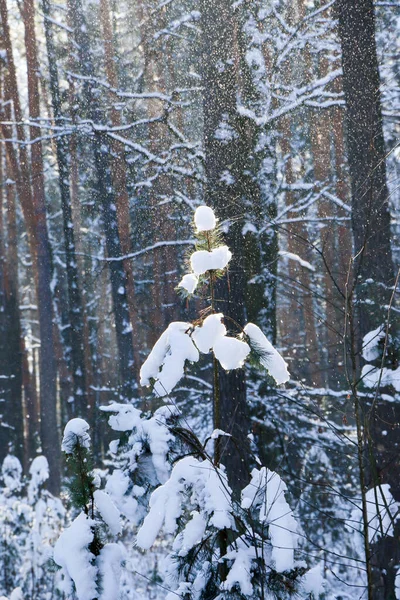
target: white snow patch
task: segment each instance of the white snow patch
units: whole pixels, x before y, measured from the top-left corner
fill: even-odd
[[[245,360],[250,352],[250,348],[247,343],[232,337],[223,336],[217,339],[213,346],[214,355],[219,361],[223,368],[228,371],[242,367]]]
[[[207,354],[211,351],[217,339],[226,335],[226,329],[221,321],[223,317],[222,312],[217,314],[211,314],[204,320],[202,325],[195,327],[192,337],[193,340],[200,352]]]
[[[154,346],[150,354],[141,368],[140,373],[140,381],[141,385],[150,385],[151,379],[155,379],[154,392],[160,397],[168,395],[184,374],[185,361],[197,362],[199,358],[199,353],[192,340],[188,334],[192,327],[191,323],[179,322],[172,322],[164,332]]]
[[[323,572],[323,565],[319,564],[307,571],[304,576],[302,583],[302,587],[305,593],[309,594],[313,594],[314,597],[317,598],[324,592],[325,580]]]
[[[187,555],[190,550],[197,544],[201,542],[206,529],[207,523],[203,516],[197,511],[192,511],[191,515],[192,517],[185,527],[182,533],[177,536],[173,544],[173,549],[178,555],[183,557]]]
[[[103,547],[97,559],[97,563],[101,582],[101,593],[98,600],[118,600],[119,596],[120,581],[121,575],[121,564],[124,558],[121,546],[114,543],[109,543]]]
[[[260,362],[268,371],[275,380],[278,385],[287,382],[290,377],[287,367],[287,364],[277,350],[272,345],[258,326],[252,323],[248,323],[244,329],[245,334],[248,336],[250,345],[261,357]]]
[[[216,218],[213,210],[209,207],[204,205],[198,207],[195,212],[194,216],[194,220],[197,232],[209,231],[215,229],[216,225]]]
[[[228,433],[220,429],[215,429],[212,433],[210,437],[214,440],[219,438],[220,437],[231,437],[231,434]]]
[[[285,497],[286,486],[277,473],[270,471],[264,467],[259,470],[253,468],[251,483],[242,490],[242,508],[247,509],[251,507],[259,509],[259,521],[268,525],[272,548],[272,557],[275,563],[275,567],[278,572],[294,569],[294,550],[297,546],[297,524]]]
[[[13,455],[9,454],[4,458],[2,465],[2,478],[6,487],[10,491],[18,491],[21,487],[22,467],[20,462],[18,458]]]
[[[239,538],[237,541],[237,547],[228,552],[223,559],[232,560],[233,562],[225,581],[223,584],[223,589],[229,591],[237,584],[238,584],[243,595],[251,597],[253,593],[253,586],[251,581],[252,577],[252,560],[256,557],[254,548],[245,544],[243,540]]]
[[[95,525],[94,521],[90,519],[82,512],[72,523],[69,527],[62,532],[54,548],[54,561],[64,570],[64,574],[68,579],[73,581],[75,585],[78,600],[92,600],[98,597],[98,593],[96,585],[97,569],[94,565],[95,556],[89,551],[88,546],[93,540],[94,534],[92,529]]]
[[[183,493],[187,494],[188,488],[191,488],[191,501],[193,505],[202,507],[210,523],[218,529],[227,528],[233,526],[230,501],[230,491],[225,473],[222,469],[218,469],[208,460],[201,461],[191,456],[187,456],[176,463],[167,482],[152,493],[150,500],[150,509],[137,536],[137,543],[141,548],[146,549],[151,548],[162,527],[168,533],[175,533],[177,526],[177,521],[183,512],[182,501]],[[197,531],[200,524],[199,520],[195,525],[190,525]],[[182,539],[193,539],[191,533],[185,538],[183,533]]]
[[[282,258],[290,260],[297,262],[300,266],[309,270],[313,272],[315,272],[315,267],[309,262],[301,258],[299,255],[295,254],[285,251],[279,251],[278,253]]]
[[[400,367],[394,370],[385,368],[380,369],[369,364],[362,367],[361,378],[365,386],[370,389],[375,387],[379,384],[382,388],[391,385],[398,393],[400,390]]]
[[[191,273],[189,274],[185,274],[182,278],[177,287],[185,289],[188,293],[189,294],[193,294],[196,289],[198,285],[199,281],[198,277],[195,274]]]
[[[393,522],[394,517],[398,514],[400,507],[399,503],[396,502],[391,493],[389,484],[381,484],[380,486],[371,489],[367,491],[366,497],[368,517],[368,528],[370,541],[376,541],[377,538],[394,535]]]
[[[70,454],[73,452],[76,445],[78,443],[83,447],[89,449],[90,447],[89,424],[84,420],[80,418],[74,418],[69,421],[65,427],[62,443],[62,449],[66,454]]]
[[[109,495],[103,491],[99,490],[96,490],[93,495],[95,503],[104,521],[107,525],[113,535],[117,535],[121,533],[122,529],[120,519],[120,513]]]
[[[400,600],[400,567],[398,567],[396,572],[395,581],[395,592],[396,600]]]
[[[115,403],[115,402],[107,406],[101,406],[100,409],[104,412],[114,413],[109,418],[109,424],[113,430],[122,432],[125,431],[131,431],[140,419],[141,411],[129,404]]]
[[[223,245],[214,249],[210,252],[206,250],[200,250],[193,253],[190,260],[192,271],[198,276],[203,274],[210,270],[222,270],[226,268],[232,257],[232,254],[227,246]]]
[[[362,353],[363,357],[366,361],[372,361],[376,359],[380,356],[379,343],[382,339],[384,339],[386,334],[384,325],[380,325],[377,329],[369,332],[363,337]]]
[[[38,491],[45,481],[47,481],[49,477],[49,467],[48,462],[45,456],[37,456],[32,462],[29,471],[30,475],[30,479],[28,487],[28,498],[32,504],[37,496]]]

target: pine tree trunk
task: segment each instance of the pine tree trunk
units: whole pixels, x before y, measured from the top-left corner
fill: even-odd
[[[243,140],[234,138],[222,141],[215,136],[217,128],[225,120],[234,129],[236,120],[236,81],[235,62],[233,54],[235,46],[233,8],[231,0],[201,0],[202,56],[204,136],[206,185],[205,190],[205,203],[215,209],[219,220],[229,226],[225,236],[226,243],[232,248],[233,254],[229,272],[229,282],[225,278],[217,287],[216,296],[217,300],[216,309],[243,326],[245,322],[245,296],[246,282],[244,266],[244,252],[242,231],[244,207],[242,203],[243,153]],[[249,463],[248,439],[249,423],[246,401],[245,373],[243,369],[227,373],[219,369],[219,385],[220,420],[213,425],[233,435],[235,442],[223,442],[221,446],[221,462],[226,466],[229,479],[236,493],[248,481]],[[238,332],[227,318],[226,323],[229,329]]]
[[[60,484],[60,451],[56,411],[56,365],[53,338],[53,314],[51,289],[52,267],[50,243],[47,230],[42,149],[42,145],[40,141],[40,128],[31,125],[30,130],[30,139],[38,139],[31,146],[31,171],[33,210],[35,229],[35,241],[37,246],[38,284],[38,303],[41,340],[40,363],[40,398],[41,420],[41,438],[43,451],[49,462],[50,470],[52,474],[49,487],[53,493],[58,493]],[[23,8],[28,84],[28,96],[29,114],[31,121],[38,121],[40,117],[39,90],[38,79],[39,65],[37,56],[35,26],[35,10],[32,0],[24,0]]]
[[[375,18],[373,0],[356,0],[350,4],[345,0],[338,0],[336,7],[342,52],[343,84],[346,106],[347,146],[352,194],[352,223],[354,240],[355,262],[355,279],[357,302],[358,348],[364,335],[382,324],[385,320],[394,282],[394,271],[391,249],[391,235],[389,197],[386,178],[385,151],[382,124],[380,85],[375,36]],[[389,483],[391,492],[396,501],[400,501],[400,410],[398,403],[387,402],[380,396],[371,409],[366,406],[365,433],[368,444],[366,459],[366,468],[369,478],[369,486],[375,486],[379,483]],[[369,596],[375,600],[391,600],[395,598],[394,581],[396,566],[400,563],[399,524],[395,533],[396,544],[388,536],[372,544],[372,554],[373,580]],[[399,327],[392,314],[392,334],[399,331]],[[393,366],[397,366],[397,357],[394,356]]]
[[[21,333],[18,294],[18,259],[16,241],[12,228],[12,216],[6,212],[10,205],[12,197],[12,183],[5,186],[0,186],[0,366],[0,464],[8,452],[17,456],[25,466],[22,394],[20,341]],[[6,181],[6,167],[2,148],[0,148],[0,181]],[[4,243],[6,227],[8,231],[7,249]],[[8,224],[3,222],[3,217],[7,213]],[[0,82],[0,97],[2,91]]]
[[[123,263],[116,211],[115,196],[113,188],[109,157],[110,153],[110,145],[105,135],[94,129],[92,139],[92,143],[97,181],[98,196],[101,204],[103,221],[109,265],[116,334],[119,358],[120,391],[121,399],[131,399],[135,394],[132,331],[127,301],[127,283]],[[79,57],[79,64],[82,74],[88,79],[83,85],[83,92],[84,108],[94,125],[101,123],[101,116],[97,99],[92,92],[92,84],[90,80],[94,75],[94,71],[88,34],[80,0],[70,0],[68,4],[69,16],[73,29]]]
[[[66,258],[68,291],[68,316],[69,326],[68,330],[71,347],[71,354],[73,389],[74,402],[72,406],[74,415],[87,418],[88,401],[86,391],[86,373],[84,355],[84,346],[83,337],[84,333],[82,300],[78,276],[77,263],[75,248],[75,236],[72,217],[69,179],[70,179],[67,150],[67,140],[65,136],[57,136],[55,141],[63,219],[64,241]],[[49,69],[50,87],[55,124],[61,127],[63,123],[61,102],[58,78],[57,60],[54,43],[52,25],[50,19],[50,9],[49,0],[43,0],[44,22]]]
[[[113,182],[115,190],[115,196],[117,213],[118,229],[122,254],[126,256],[132,252],[129,201],[127,186],[127,172],[123,148],[119,142],[113,140],[111,147],[113,154],[111,165]],[[137,381],[139,377],[140,363],[139,347],[140,347],[138,312],[137,311],[132,259],[126,259],[122,261],[126,276],[126,293],[132,331],[135,372]],[[115,60],[116,58],[114,47],[112,30],[110,18],[110,9],[108,0],[100,0],[100,17],[103,36],[107,82],[114,89],[118,89],[118,80]],[[119,127],[121,123],[120,112],[112,105],[111,112],[111,120],[113,127]],[[110,94],[111,101],[115,103],[115,98]]]
[[[17,183],[18,194],[22,207],[29,237],[31,253],[34,268],[38,309],[41,347],[40,356],[40,389],[41,435],[42,449],[49,462],[50,472],[49,489],[54,493],[58,493],[60,482],[60,455],[56,411],[56,367],[52,334],[51,256],[47,230],[43,175],[42,149],[40,139],[40,129],[32,125],[30,129],[32,139],[39,140],[31,145],[30,162],[24,144],[19,144],[19,162],[10,142],[7,150],[14,177]],[[25,29],[25,39],[28,81],[28,100],[30,120],[34,121],[40,118],[38,79],[38,65],[36,51],[36,40],[34,26],[34,8],[31,0],[26,0],[22,10]],[[12,98],[18,139],[24,141],[23,119],[19,97],[9,29],[6,0],[0,0],[0,11],[2,23],[4,44],[7,56],[6,98]],[[27,171],[31,164],[31,174]],[[29,184],[32,180],[32,190]]]
[[[288,354],[293,360],[293,365],[300,364],[300,371],[296,372],[293,366],[293,374],[300,379],[306,374],[308,380],[317,387],[321,387],[324,383],[322,374],[318,335],[316,329],[316,319],[310,273],[309,269],[299,265],[296,261],[289,259],[288,264],[289,288],[289,308],[288,313],[290,317],[285,319],[284,329],[286,333],[285,343],[288,347]],[[290,116],[286,116],[281,121],[281,138],[280,142],[283,156],[286,156],[285,178],[288,188],[286,192],[286,205],[289,209],[296,202],[295,196],[289,187],[296,183],[292,165],[291,130]],[[308,259],[306,253],[308,249],[308,234],[305,222],[297,221],[287,225],[287,247],[289,253]],[[293,213],[289,210],[288,217],[299,218],[298,212]],[[295,348],[295,352],[291,353],[291,347]],[[300,217],[307,217],[303,212]],[[301,365],[300,359],[305,362]]]

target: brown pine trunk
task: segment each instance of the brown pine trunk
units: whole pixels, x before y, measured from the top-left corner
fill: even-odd
[[[321,348],[326,348],[326,364],[320,366],[327,369],[326,380],[330,387],[337,388],[344,382],[340,380],[340,370],[339,363],[343,364],[343,356],[344,302],[337,288],[338,282],[338,244],[335,219],[336,215],[336,210],[331,200],[322,194],[318,203],[318,215],[321,220],[320,227],[320,247],[323,257],[322,263],[323,281],[323,294],[325,302],[325,316],[324,329],[321,341]],[[311,148],[313,157],[314,169],[314,182],[316,186],[316,192],[320,192],[328,185],[332,178],[331,163],[331,122],[332,110],[324,108],[312,111],[310,117]],[[327,75],[329,67],[328,59],[322,58],[317,76],[321,78]],[[311,60],[307,60],[307,63],[311,69]]]
[[[123,148],[119,142],[112,140],[111,147],[113,155],[111,166],[113,182],[115,189],[115,199],[117,211],[118,228],[121,246],[122,254],[127,255],[132,252],[129,201],[127,186],[127,172]],[[140,327],[137,309],[132,259],[124,259],[123,264],[126,275],[126,288],[128,308],[132,330],[134,361],[135,372],[137,380],[139,379],[140,362],[139,349],[140,345],[139,332]],[[110,9],[108,0],[100,0],[100,18],[103,36],[107,82],[114,89],[118,89],[118,80],[116,68],[113,35],[110,18]],[[110,98],[112,104],[111,111],[111,120],[113,127],[119,127],[121,123],[120,112],[115,108],[114,103],[116,99],[111,91]]]
[[[152,321],[147,341],[151,347],[155,342],[164,328],[175,318],[176,296],[174,289],[178,279],[170,276],[176,271],[177,259],[176,249],[167,246],[154,249],[152,253],[154,285],[152,287],[152,296],[155,309],[150,317]],[[140,0],[138,4],[138,15],[140,24],[141,44],[143,48],[144,72],[144,83],[147,91],[165,93],[167,88],[165,73],[167,68],[167,58],[160,51],[153,39],[154,11],[155,6],[147,6]],[[157,179],[153,182],[151,197],[151,226],[154,233],[153,242],[176,239],[176,231],[171,217],[169,204],[159,203],[162,198],[172,194],[171,181],[167,175],[158,174]],[[170,134],[164,123],[157,122],[149,126],[150,149],[157,156],[170,138]],[[147,113],[149,119],[154,119],[162,115],[164,109],[163,104],[158,98],[147,100]]]
[[[50,247],[47,230],[44,192],[42,150],[40,141],[31,144],[31,166],[32,190],[30,186],[30,175],[28,171],[28,156],[24,145],[19,143],[19,162],[17,166],[15,152],[9,151],[10,163],[16,175],[22,177],[18,181],[18,192],[30,238],[31,254],[37,276],[37,299],[38,303],[41,345],[40,362],[41,428],[41,439],[43,452],[49,461],[51,476],[49,487],[53,492],[58,493],[60,482],[60,453],[56,413],[56,368],[52,332],[51,266]],[[34,9],[32,0],[27,0],[23,6],[23,17],[25,28],[25,39],[28,79],[28,99],[30,120],[40,119],[38,80],[37,81],[38,66],[34,25]],[[7,53],[8,76],[6,80],[6,95],[13,100],[15,120],[19,123],[16,128],[19,140],[25,140],[21,107],[19,97],[9,29],[6,0],[0,0],[0,11],[2,20],[4,45]],[[31,140],[40,137],[40,129],[30,126]]]
[[[338,0],[335,4],[342,53],[343,87],[346,104],[346,140],[352,195],[352,223],[355,253],[354,282],[357,297],[356,318],[359,352],[364,335],[385,322],[395,280],[392,256],[389,194],[386,177],[386,155],[383,133],[380,88],[380,81],[375,34],[375,16],[373,0],[355,0],[350,4],[345,0]],[[389,402],[381,395],[377,395],[365,406],[364,419],[364,456],[369,488],[387,482],[395,500],[400,502],[400,410],[398,402]],[[372,567],[372,581],[368,582],[368,599],[373,600],[391,600],[396,598],[395,577],[400,558],[400,526],[397,520],[393,539],[385,535],[380,539],[373,539],[370,558],[366,549],[366,559]],[[388,368],[397,368],[400,351],[396,346],[386,360]],[[398,336],[400,325],[397,313],[391,313],[391,333],[394,339]]]
[[[241,136],[221,141],[215,134],[221,122],[226,121],[237,130],[237,78],[235,55],[235,21],[230,0],[200,0],[202,38],[202,68],[205,168],[206,181],[205,190],[205,203],[215,209],[218,217],[229,226],[224,238],[233,251],[233,258],[230,264],[229,284],[225,277],[216,288],[217,309],[243,327],[245,321],[245,299],[246,279],[244,267],[244,240],[242,235],[245,191],[244,167],[247,159],[247,143]],[[248,481],[249,465],[248,431],[250,426],[246,398],[246,385],[244,369],[240,369],[227,373],[219,368],[219,387],[216,378],[214,388],[214,426],[231,434],[235,444],[230,440],[222,442],[216,456],[226,466],[231,485],[236,493]],[[234,179],[235,185],[230,184],[227,173]],[[233,329],[230,321],[225,321],[229,329]]]
[[[287,348],[287,354],[291,360],[293,374],[300,379],[305,375],[309,382],[318,387],[323,386],[323,380],[320,356],[319,340],[316,330],[316,320],[313,297],[312,282],[309,269],[302,266],[296,261],[288,258],[288,275],[290,284],[288,316],[284,317],[283,331],[285,336],[284,343]],[[286,206],[291,207],[296,201],[295,194],[289,189],[295,182],[291,154],[291,128],[290,117],[286,116],[281,122],[281,136],[280,143],[283,156],[287,157],[285,169],[286,184],[289,188],[286,192]],[[286,231],[288,252],[307,260],[308,242],[308,233],[304,221],[297,221],[288,224]],[[306,214],[288,211],[287,218],[305,218]],[[300,365],[297,373],[295,365]],[[304,361],[304,367],[300,364]]]

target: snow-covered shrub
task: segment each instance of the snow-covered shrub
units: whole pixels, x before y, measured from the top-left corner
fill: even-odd
[[[59,499],[50,494],[44,487],[49,475],[47,459],[43,456],[36,457],[31,464],[27,483],[22,478],[22,468],[16,456],[8,455],[4,460],[2,467],[2,477],[5,487],[0,488],[0,552],[2,567],[0,574],[0,592],[12,598],[29,598],[33,600],[54,600],[61,597],[56,588],[56,574],[49,568],[52,555],[52,546],[64,524],[65,511]]]
[[[278,474],[263,467],[253,469],[239,499],[233,494],[224,465],[208,453],[207,442],[228,434],[217,428],[201,443],[170,401],[151,416],[144,415],[132,405],[114,403],[101,409],[109,415],[109,424],[120,437],[110,443],[110,452],[114,468],[108,477],[104,491],[100,490],[90,465],[90,441],[87,422],[75,418],[66,426],[62,445],[71,471],[70,487],[75,506],[80,508],[80,512],[69,528],[63,532],[55,547],[54,559],[62,568],[67,598],[75,591],[78,600],[112,600],[118,597],[121,557],[119,544],[104,544],[104,534],[119,535],[120,529],[119,514],[128,527],[139,526],[136,537],[137,547],[147,550],[153,546],[161,532],[174,539],[167,560],[167,599],[180,598],[187,600],[224,600],[230,598],[286,598],[294,594],[298,597],[309,598],[317,578],[306,575],[306,566],[296,561],[297,525],[285,496],[286,487]],[[172,322],[158,340],[141,369],[141,383],[150,387],[158,398],[168,397],[183,376],[188,363],[198,362],[200,355],[212,353],[224,370],[239,369],[250,358],[268,371],[279,385],[289,379],[286,363],[256,324],[250,323],[232,335],[224,315],[215,309],[213,287],[215,279],[223,276],[231,258],[231,251],[221,243],[221,236],[214,213],[209,207],[199,207],[195,213],[196,247],[188,262],[191,269],[178,286],[187,296],[202,287],[210,290],[210,305],[195,322]]]
[[[24,561],[21,572],[23,577],[22,589],[29,598],[43,600],[47,598],[58,597],[58,593],[55,584],[56,575],[53,570],[49,568],[53,552],[53,545],[65,524],[66,512],[60,499],[54,496],[43,487],[49,477],[49,468],[47,459],[43,456],[38,456],[33,460],[29,470],[30,477],[27,488],[27,497],[31,512],[29,527],[29,533],[24,544]]]
[[[0,488],[0,555],[2,559],[2,567],[0,571],[0,594],[9,595],[21,582],[21,571],[24,560],[24,547],[25,541],[29,534],[29,524],[31,516],[31,510],[23,495],[22,486],[22,468],[18,458],[12,455],[7,455],[2,463],[1,475],[4,487]]]
[[[293,591],[308,598],[305,579],[301,577],[306,571],[304,564],[295,562],[294,551],[297,545],[297,525],[285,497],[286,487],[278,475],[263,468],[253,470],[250,483],[243,489],[240,504],[234,500],[223,465],[217,468],[210,459],[199,460],[191,456],[181,459],[174,467],[169,480],[152,493],[149,512],[137,536],[137,544],[143,548],[150,548],[161,530],[175,535],[168,561],[168,584],[177,588],[167,595],[167,600],[178,598],[198,600],[205,598],[264,598],[270,593],[272,597],[283,598]]]
[[[174,433],[177,422],[177,409],[169,404],[156,410],[152,417],[147,417],[131,405],[127,404],[112,403],[111,405],[102,407],[103,411],[109,414],[109,424],[113,430],[120,433],[120,439],[110,443],[110,452],[115,468],[107,479],[106,490],[122,514],[127,520],[136,525],[142,521],[146,513],[149,495],[158,485],[163,484],[168,480],[170,473],[172,460],[179,455],[180,444]]]

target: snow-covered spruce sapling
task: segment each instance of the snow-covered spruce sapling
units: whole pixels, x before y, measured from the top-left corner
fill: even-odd
[[[305,565],[294,561],[296,544],[296,523],[285,498],[286,487],[278,475],[264,468],[256,469],[249,476],[251,480],[238,499],[233,496],[218,449],[218,440],[225,434],[219,429],[218,362],[225,371],[240,368],[251,355],[265,368],[278,384],[286,382],[289,376],[285,362],[256,324],[249,323],[244,328],[217,312],[216,279],[224,276],[232,255],[228,247],[223,245],[214,212],[208,207],[202,206],[195,211],[197,245],[189,260],[191,272],[183,276],[178,288],[189,298],[199,287],[207,290],[208,305],[196,322],[172,322],[159,339],[141,369],[141,385],[150,385],[157,397],[168,397],[184,374],[186,363],[198,362],[200,355],[212,353],[214,367],[214,431],[211,437],[216,443],[214,458],[208,455],[206,448],[178,460],[173,467],[168,479],[153,492],[150,499],[150,510],[137,534],[137,544],[144,549],[151,547],[161,530],[175,536],[169,562],[169,582],[175,589],[167,596],[168,600],[179,597],[186,600],[221,600],[237,598],[286,598],[295,593],[304,598],[311,597],[313,578],[307,575]],[[228,335],[228,328],[235,331],[237,335]]]
[[[54,547],[54,562],[61,567],[63,578],[63,590],[67,598],[76,597],[80,600],[118,600],[119,582],[123,556],[122,547],[117,543],[105,543],[108,535],[117,536],[121,532],[120,513],[107,493],[100,489],[100,479],[92,470],[90,447],[89,425],[82,419],[74,418],[65,426],[62,448],[67,457],[67,464],[70,474],[69,489],[75,508],[80,512],[68,528],[63,531]]]
[[[190,298],[199,288],[207,303],[196,322],[172,322],[156,343],[140,371],[142,385],[151,385],[154,393],[159,397],[168,396],[184,374],[185,364],[197,362],[202,354],[212,353],[214,377],[214,408],[213,413],[214,429],[220,429],[220,415],[218,363],[227,371],[241,368],[246,360],[252,360],[268,371],[278,384],[285,383],[289,378],[286,363],[257,325],[250,323],[243,327],[218,311],[218,298],[216,298],[216,280],[225,276],[232,256],[230,249],[222,243],[222,233],[211,207],[201,206],[195,211],[194,220],[196,240],[195,250],[188,259],[190,272],[184,275],[178,286],[178,290],[185,296]],[[215,464],[219,464],[219,442],[217,437],[215,447]],[[228,330],[233,331],[235,335],[228,335]]]

